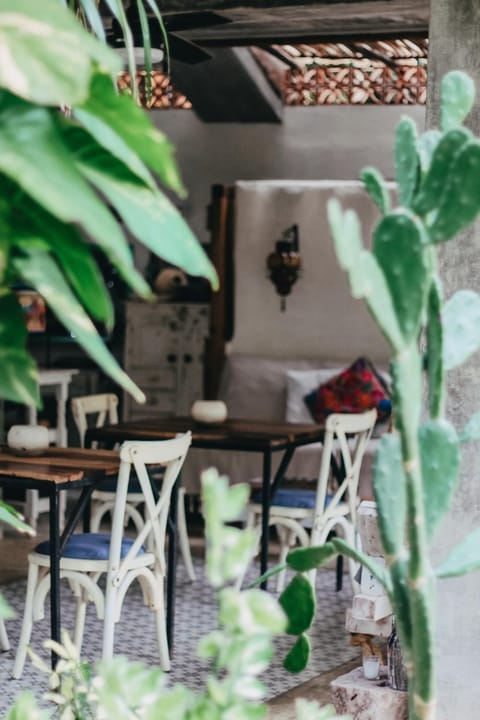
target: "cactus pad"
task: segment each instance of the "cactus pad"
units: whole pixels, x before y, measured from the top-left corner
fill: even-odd
[[[443,345],[443,357],[446,370],[459,366],[480,348],[480,295],[470,290],[457,291],[445,304],[442,315],[443,334],[444,338]]]
[[[425,254],[426,240],[423,225],[412,213],[404,209],[400,209],[383,217],[375,229],[373,250],[385,277],[402,334],[407,342],[418,334],[429,283],[429,267]]]
[[[448,508],[457,482],[460,457],[458,437],[455,429],[446,419],[426,421],[420,428],[419,436],[423,485],[424,507],[426,527],[429,540],[431,540],[435,529]]]

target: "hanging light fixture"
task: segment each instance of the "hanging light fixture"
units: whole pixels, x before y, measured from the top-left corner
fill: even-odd
[[[301,267],[301,258],[299,250],[298,225],[294,224],[283,232],[281,238],[275,243],[275,251],[269,254],[266,262],[268,275],[281,298],[281,310],[285,312],[286,304],[286,297],[290,292],[300,273]]]

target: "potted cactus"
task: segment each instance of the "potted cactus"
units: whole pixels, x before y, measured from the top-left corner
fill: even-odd
[[[473,105],[475,92],[472,80],[462,72],[452,71],[443,78],[441,90],[441,129],[418,134],[414,122],[405,116],[396,129],[395,164],[399,206],[392,209],[389,194],[382,176],[375,168],[366,168],[361,175],[366,189],[382,214],[373,232],[372,251],[364,249],[358,217],[351,209],[345,212],[334,198],[328,208],[330,225],[340,266],[348,273],[353,296],[364,300],[390,346],[395,431],[382,437],[374,466],[374,489],[378,510],[380,532],[388,567],[384,568],[338,538],[320,548],[294,550],[287,559],[288,565],[301,573],[318,566],[337,553],[342,553],[363,564],[384,585],[392,603],[409,677],[409,720],[436,720],[436,700],[434,642],[435,626],[434,613],[436,580],[466,573],[480,567],[480,528],[467,536],[439,566],[432,567],[430,551],[437,527],[448,510],[457,483],[462,443],[480,438],[480,413],[474,415],[459,431],[445,417],[445,373],[461,364],[480,347],[480,295],[470,290],[459,290],[445,302],[436,266],[436,247],[455,236],[474,220],[480,209],[480,141],[462,124]],[[291,652],[297,667],[308,661],[308,640],[302,632]],[[308,594],[309,588],[302,583],[301,591]],[[300,589],[298,575],[292,582]]]

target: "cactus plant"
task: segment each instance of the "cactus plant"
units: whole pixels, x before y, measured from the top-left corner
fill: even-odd
[[[443,304],[441,283],[436,270],[435,247],[466,227],[480,212],[480,142],[461,126],[474,101],[474,85],[469,77],[458,71],[447,74],[442,81],[441,128],[418,137],[412,121],[403,118],[396,132],[395,161],[400,207],[392,210],[385,197],[381,175],[368,167],[362,175],[366,188],[383,214],[373,233],[373,252],[368,252],[362,246],[358,219],[350,209],[344,212],[336,199],[330,201],[328,213],[339,264],[348,272],[353,296],[365,298],[369,310],[390,344],[395,433],[382,436],[374,467],[374,489],[379,515],[379,528],[387,562],[385,570],[341,539],[333,539],[319,555],[318,548],[296,549],[286,559],[290,568],[307,572],[338,551],[361,562],[384,584],[395,614],[409,677],[409,720],[436,720],[435,657],[433,652],[435,579],[454,576],[480,568],[480,529],[468,535],[435,570],[431,565],[430,548],[437,526],[447,511],[458,479],[461,443],[480,438],[480,413],[473,416],[459,434],[445,416],[445,372],[461,364],[480,348],[480,296],[471,290],[461,290]],[[427,391],[429,417],[422,419],[422,397],[424,385]],[[289,657],[288,664],[297,668],[300,663]]]

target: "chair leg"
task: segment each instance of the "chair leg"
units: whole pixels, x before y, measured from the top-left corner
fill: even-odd
[[[10,650],[10,644],[6,629],[3,620],[0,620],[0,646],[3,651],[7,651]]]
[[[166,620],[163,596],[163,590],[158,593],[158,605],[155,611],[156,628],[159,651],[160,665],[162,669],[166,672],[170,671],[171,668],[169,650],[166,631]]]
[[[102,657],[103,660],[109,660],[113,658],[115,624],[116,618],[116,598],[117,596],[116,589],[110,585],[106,590],[106,594],[104,612],[103,644]]]
[[[33,610],[34,598],[37,585],[39,570],[38,566],[30,563],[29,567],[27,585],[25,605],[23,621],[12,675],[14,679],[19,679],[22,675],[27,653],[27,648],[30,641],[33,623]]]
[[[187,527],[185,507],[185,492],[184,488],[180,488],[179,497],[177,519],[178,534],[180,549],[189,579],[193,582],[196,578],[195,572],[192,559]]]
[[[78,592],[76,606],[76,612],[74,634],[74,644],[80,658],[81,654],[84,634],[87,604],[84,588],[78,588]]]
[[[279,564],[284,564],[289,551],[290,545],[291,535],[286,528],[277,525],[276,527],[278,538],[280,543]],[[282,569],[277,575],[276,590],[278,592],[282,592],[285,585],[286,569]]]
[[[25,491],[25,514],[26,522],[31,526],[33,530],[37,530],[38,517],[39,513],[39,490],[29,489]]]
[[[336,591],[338,592],[342,590],[343,584],[343,576],[344,564],[342,555],[338,555],[336,565]]]

